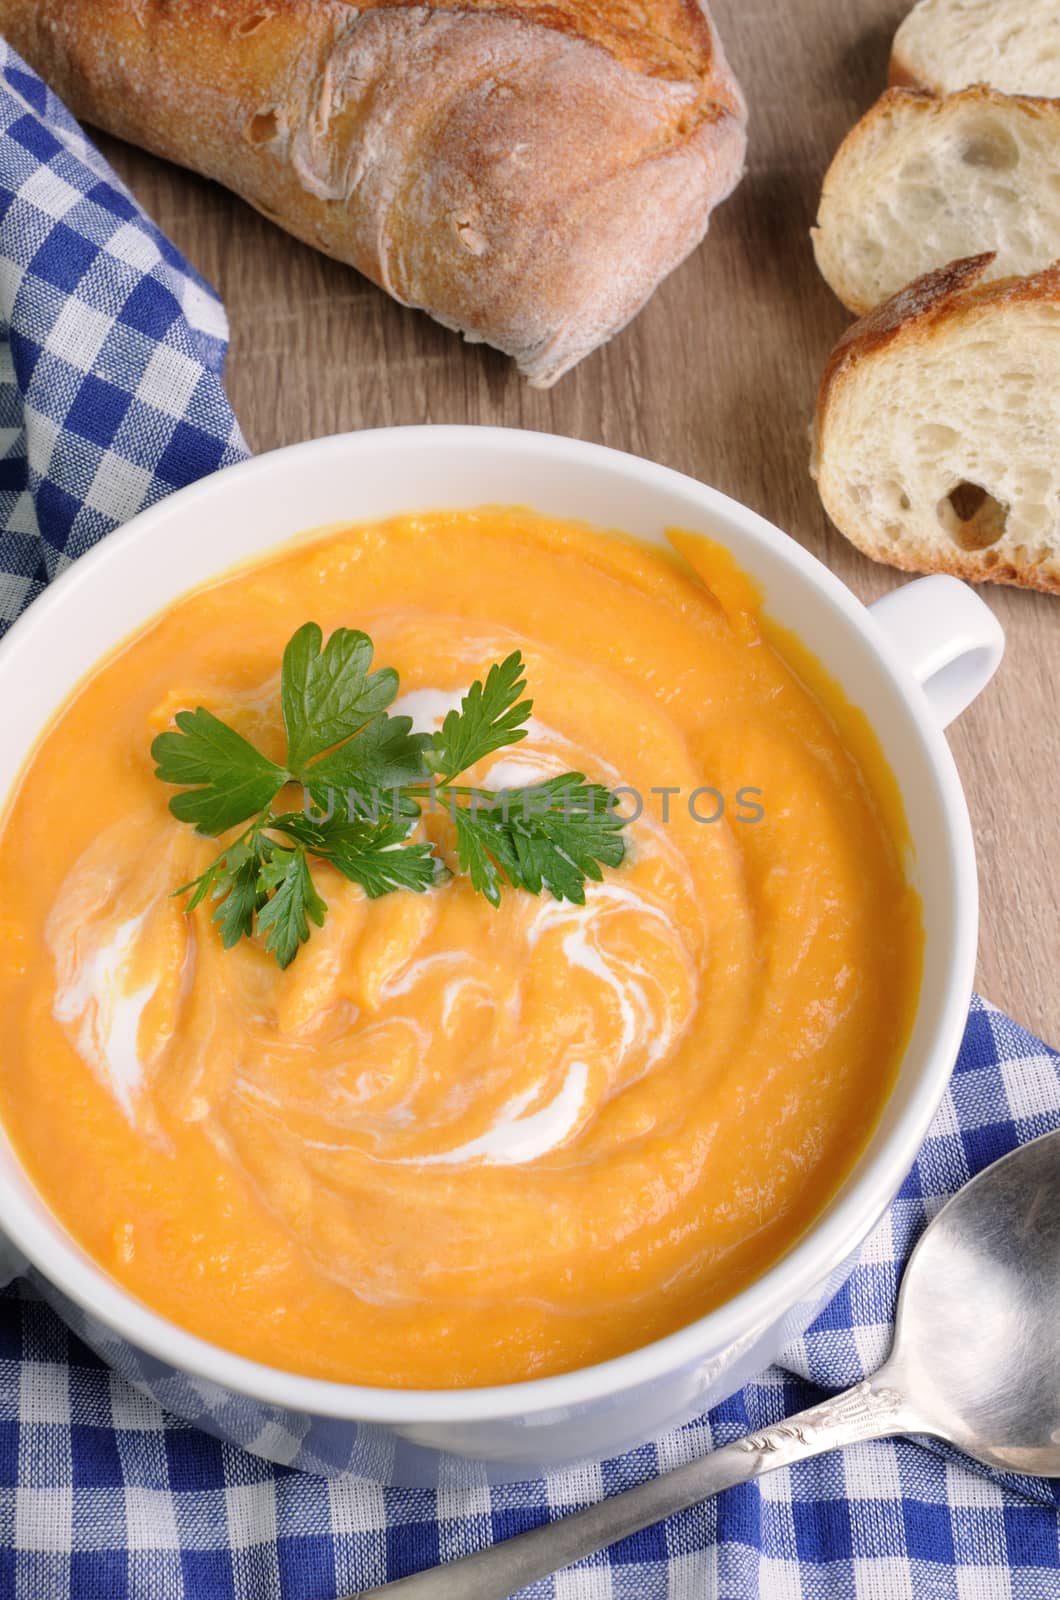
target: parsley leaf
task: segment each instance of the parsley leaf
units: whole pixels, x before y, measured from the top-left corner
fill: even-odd
[[[281,968],[288,967],[310,935],[309,920],[322,927],[328,907],[315,889],[305,849],[300,846],[289,849],[273,846],[268,859],[260,869],[257,882],[262,892],[270,896],[258,911],[256,920],[258,933],[264,936],[266,948],[274,955]]]
[[[235,845],[227,852],[223,873],[217,882],[214,892],[217,898],[224,897],[213,913],[213,920],[218,923],[224,947],[228,950],[243,937],[253,935],[255,915],[266,898],[259,882],[264,842],[258,837],[253,846]]]
[[[449,780],[467,770],[488,754],[526,738],[527,730],[523,725],[532,712],[533,702],[519,698],[526,686],[522,653],[516,650],[501,663],[492,665],[484,682],[475,682],[463,697],[459,711],[452,710],[446,715],[441,728],[430,741],[429,760],[436,771]]]
[[[459,865],[469,877],[475,891],[482,894],[495,907],[499,907],[504,883],[514,883],[518,875],[518,863],[505,832],[483,821],[483,814],[461,806],[453,812]]]
[[[157,764],[155,775],[167,783],[197,786],[171,798],[170,809],[179,820],[193,824],[201,834],[219,835],[263,810],[288,779],[288,773],[265,757],[237,732],[201,706],[194,711],[179,711],[175,719],[178,731],[161,733],[152,743],[151,754]]]
[[[547,888],[554,898],[584,904],[586,879],[602,880],[601,866],[620,866],[626,848],[620,835],[625,821],[616,815],[609,790],[586,782],[583,774],[569,773],[521,790],[499,792],[490,804],[461,808],[455,815],[460,867],[470,875],[474,887],[497,906],[503,881],[537,895]]]
[[[205,708],[177,713],[175,730],[158,735],[151,746],[158,778],[182,788],[169,802],[174,816],[216,836],[249,823],[194,880],[175,892],[188,895],[187,912],[209,900],[225,948],[256,934],[284,968],[328,914],[313,878],[312,861],[326,861],[373,899],[399,889],[421,893],[448,875],[431,842],[409,842],[423,804],[440,802],[454,819],[457,860],[476,890],[497,906],[506,885],[583,904],[586,882],[624,860],[623,825],[608,791],[573,772],[521,790],[492,791],[457,787],[452,780],[492,752],[525,738],[533,702],[520,698],[526,686],[522,656],[516,651],[470,688],[434,735],[414,734],[411,717],[386,714],[399,689],[397,674],[387,667],[371,673],[373,642],[357,630],[339,629],[324,643],[321,627],[309,622],[297,631],[284,652],[280,695],[287,740],[286,766],[278,766]],[[274,812],[275,799],[292,779],[300,781],[319,812]]]
[[[253,934],[255,912],[266,898],[258,883],[260,867],[271,847],[271,842],[259,832],[262,820],[257,818],[251,828],[219,854],[196,879],[173,891],[176,896],[192,891],[184,912],[191,913],[208,895],[219,903],[211,915],[220,927],[225,948],[229,948],[245,935]]]
[[[380,797],[425,780],[430,776],[424,760],[424,751],[430,740],[430,735],[413,734],[411,717],[379,715],[367,724],[356,737],[332,749],[309,767],[304,779],[314,802],[321,810],[330,811],[336,803],[343,809],[372,814]],[[419,814],[416,807],[410,814]]]
[[[396,699],[399,683],[397,672],[387,667],[370,674],[374,645],[365,633],[350,629],[337,629],[324,645],[320,625],[308,621],[293,635],[284,652],[281,680],[282,712],[288,740],[288,764],[295,775],[303,776],[307,762],[359,731]]]
[[[369,898],[378,898],[400,887],[422,893],[438,880],[441,864],[429,842],[406,844],[405,824],[390,822],[365,829],[359,824],[349,825],[328,840],[326,858],[349,879],[360,884]]]
[[[275,818],[272,826],[298,841],[315,855],[335,866],[346,877],[362,886],[369,898],[377,898],[401,887],[421,893],[437,881],[441,865],[430,843],[407,844],[412,823],[408,818],[388,819],[375,823],[359,818],[351,820],[337,816],[324,820],[309,818],[299,812]]]

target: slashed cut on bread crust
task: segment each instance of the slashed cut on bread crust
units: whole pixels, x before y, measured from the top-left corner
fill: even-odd
[[[946,93],[983,81],[1003,92],[1060,98],[1060,7],[1055,0],[920,0],[899,28],[894,41],[890,69],[890,82]]]
[[[993,258],[985,255],[949,265],[916,281],[853,327],[835,349],[824,372],[818,400],[813,469],[825,509],[840,530],[866,555],[910,572],[945,572],[974,582],[991,580],[1060,594],[1060,263],[1029,277],[983,283]]]
[[[1033,274],[1060,258],[1060,101],[1002,94],[983,84],[940,98],[916,90],[888,90],[845,139],[826,176],[813,242],[820,271],[846,306],[860,316],[926,272],[977,253],[996,253],[984,279]]]

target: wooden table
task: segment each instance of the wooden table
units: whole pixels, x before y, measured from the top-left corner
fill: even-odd
[[[822,558],[866,601],[902,580],[858,555],[827,522],[808,474],[807,429],[822,361],[849,319],[816,273],[808,235],[824,170],[839,141],[884,85],[890,37],[905,8],[902,0],[716,0],[716,15],[753,110],[750,171],[737,195],[718,213],[707,243],[667,282],[631,327],[546,393],[528,389],[503,357],[480,346],[467,346],[422,315],[401,309],[362,278],[288,238],[222,190],[109,140],[106,151],[161,226],[221,291],[233,328],[228,389],[251,446],[258,451],[334,431],[429,421],[518,425],[596,440],[661,461],[716,486],[762,512]],[[1060,855],[1057,826],[1060,772],[1060,599],[992,587],[985,592],[1008,632],[1009,652],[1001,677],[951,732],[969,798],[979,847],[983,907],[979,986],[990,998],[1047,1038],[1060,1044]]]

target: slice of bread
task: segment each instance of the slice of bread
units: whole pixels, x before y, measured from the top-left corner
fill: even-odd
[[[928,270],[989,250],[997,256],[987,278],[1032,274],[1060,258],[1060,101],[1004,95],[982,84],[941,98],[917,91],[894,89],[886,92],[843,142],[825,179],[814,242],[819,269],[848,309],[861,315]]]
[[[1060,98],[1060,7],[1055,0],[921,0],[899,28],[893,44],[889,82],[945,93],[984,81],[1002,92]]]
[[[1060,263],[1029,277],[982,283],[992,261],[987,255],[950,264],[909,286],[853,327],[835,349],[824,372],[818,401],[813,469],[825,508],[839,529],[865,554],[908,571],[949,573],[971,581],[992,580],[1060,594]]]

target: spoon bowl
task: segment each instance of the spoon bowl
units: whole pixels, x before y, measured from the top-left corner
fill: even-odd
[[[914,1399],[929,1432],[950,1441],[981,1462],[1001,1470],[1060,1477],[1060,1131],[1023,1146],[984,1170],[943,1207],[916,1247],[906,1271],[899,1299],[894,1350],[884,1370],[889,1382]]]

